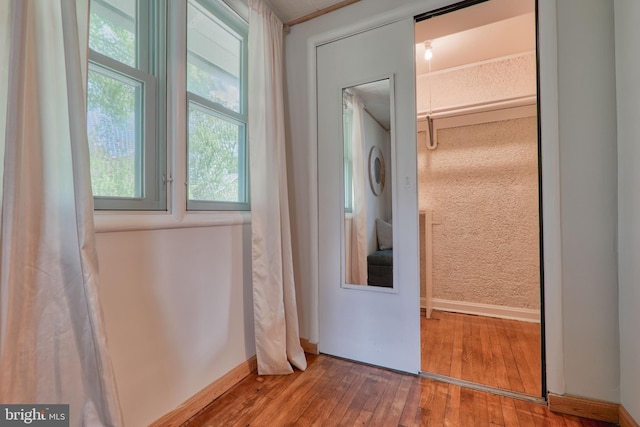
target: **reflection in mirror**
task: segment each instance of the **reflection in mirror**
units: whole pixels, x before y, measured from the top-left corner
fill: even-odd
[[[384,79],[343,89],[344,190],[345,212],[344,237],[344,283],[393,288],[393,252],[391,174],[391,92],[390,79]]]

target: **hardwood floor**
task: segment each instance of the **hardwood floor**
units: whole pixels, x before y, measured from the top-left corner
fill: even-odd
[[[538,396],[542,396],[540,347],[540,324],[462,314],[433,311],[431,319],[421,318],[421,341],[422,367],[423,371],[442,375],[517,392]]]
[[[212,403],[186,424],[190,427],[221,426],[251,427],[308,426],[459,426],[463,427],[486,426],[518,426],[597,427],[611,424],[551,413],[545,406],[468,389],[322,355],[307,355],[308,369],[304,372],[297,371],[290,376],[259,376],[254,372]]]

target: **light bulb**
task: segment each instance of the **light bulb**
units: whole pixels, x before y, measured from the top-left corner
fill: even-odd
[[[424,49],[424,56],[425,60],[429,61],[432,58],[433,54],[431,43],[430,41],[426,41],[423,43]]]

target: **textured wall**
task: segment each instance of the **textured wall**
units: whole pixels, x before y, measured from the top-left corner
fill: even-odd
[[[434,213],[433,240],[433,264],[434,298],[533,309],[539,308],[539,271],[537,143],[537,122],[534,117],[439,130],[439,144],[437,150],[428,150],[420,143],[418,164],[420,185],[419,198],[420,209],[432,209]]]
[[[427,112],[430,104],[432,109],[492,101],[497,101],[515,97],[536,95],[536,63],[535,54],[531,53],[467,67],[459,68],[449,71],[435,72],[430,75],[424,74],[417,77],[417,113]]]

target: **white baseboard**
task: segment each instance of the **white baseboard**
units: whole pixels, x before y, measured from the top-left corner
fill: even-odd
[[[493,305],[440,299],[433,298],[433,309],[443,311],[477,315],[514,320],[536,323],[540,322],[540,310]],[[421,298],[421,307],[426,308],[426,302],[425,298]]]

